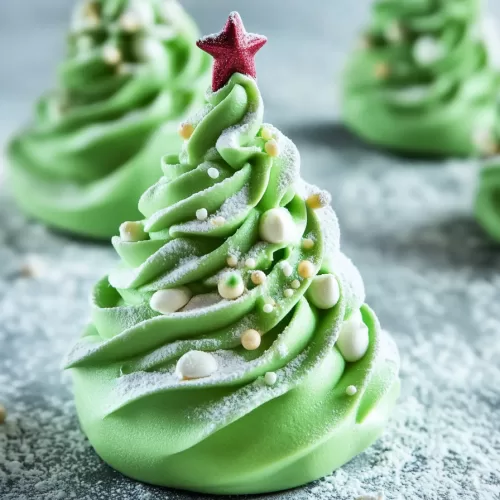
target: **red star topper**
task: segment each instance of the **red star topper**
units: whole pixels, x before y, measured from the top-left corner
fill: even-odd
[[[212,84],[212,90],[215,92],[224,86],[233,74],[237,72],[256,78],[256,71],[254,58],[259,49],[267,42],[267,38],[262,36],[251,33],[247,33],[240,16],[237,12],[232,12],[229,17],[223,29],[220,33],[204,37],[197,42],[197,46],[201,49],[214,57]]]

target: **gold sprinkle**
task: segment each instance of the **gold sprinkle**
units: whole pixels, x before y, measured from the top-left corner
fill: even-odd
[[[323,208],[329,204],[331,199],[328,193],[323,191],[323,192],[316,193],[309,196],[306,200],[306,204],[312,209],[318,209]]]
[[[307,260],[304,260],[299,263],[298,268],[298,274],[303,278],[310,278],[314,276],[315,272],[315,267],[312,262],[311,262]]]
[[[374,70],[375,77],[378,79],[385,79],[389,76],[390,72],[390,69],[388,64],[384,62],[380,62],[375,65]]]
[[[247,350],[254,350],[258,348],[261,343],[261,337],[258,331],[254,329],[249,329],[242,333],[240,340],[243,347]]]
[[[260,271],[256,271],[252,272],[251,276],[251,280],[253,284],[258,285],[264,284],[267,278],[267,277],[264,272],[259,270]]]
[[[272,157],[278,157],[280,153],[279,146],[276,140],[272,139],[265,143],[265,150],[268,155]]]
[[[184,140],[188,140],[192,135],[194,131],[194,127],[192,124],[188,123],[181,123],[178,130],[179,134]]]

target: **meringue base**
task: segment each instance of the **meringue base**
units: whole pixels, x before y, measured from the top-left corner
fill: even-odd
[[[485,106],[472,112],[468,109],[464,109],[460,103],[455,103],[442,107],[438,107],[433,110],[422,110],[417,113],[405,113],[387,108],[381,100],[375,97],[371,98],[364,94],[357,95],[351,94],[345,96],[343,107],[343,120],[347,127],[357,135],[369,143],[401,153],[422,156],[435,156],[440,157],[453,156],[464,157],[476,154],[488,154],[488,151],[481,151],[481,146],[474,143],[477,124],[481,124],[482,129],[487,130],[495,121],[494,108]]]
[[[120,376],[120,366],[116,364],[102,368],[98,366],[72,368],[76,404],[82,428],[100,457],[112,467],[131,478],[152,484],[211,494],[250,494],[270,492],[296,487],[325,476],[344,464],[372,444],[381,434],[399,395],[399,356],[391,337],[379,327],[375,317],[367,321],[372,348],[360,362],[347,364],[335,347],[302,384],[279,397],[249,410],[245,416],[201,440],[192,435],[191,418],[204,418],[194,412],[199,402],[220,398],[232,391],[231,387],[208,389],[178,390],[152,395],[130,403],[111,413],[106,413],[116,379]],[[349,385],[357,385],[359,389],[353,397],[344,392]]]

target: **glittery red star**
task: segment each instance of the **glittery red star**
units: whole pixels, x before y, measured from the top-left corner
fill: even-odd
[[[217,91],[226,84],[232,75],[237,72],[256,78],[256,71],[254,58],[259,49],[268,41],[266,37],[250,33],[247,33],[240,16],[237,12],[232,12],[229,17],[223,29],[220,33],[204,37],[197,42],[197,46],[214,57],[212,84],[213,91]]]

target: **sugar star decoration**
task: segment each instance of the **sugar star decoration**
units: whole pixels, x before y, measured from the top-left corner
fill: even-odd
[[[241,73],[256,79],[256,71],[254,58],[259,49],[267,42],[267,38],[263,36],[251,33],[247,33],[240,16],[237,12],[232,12],[229,17],[223,29],[220,33],[204,37],[197,42],[198,47],[209,54],[214,57],[212,84],[212,89],[214,92],[223,87],[234,73]]]

